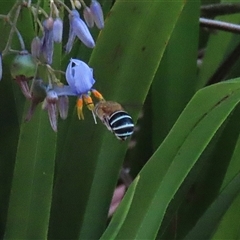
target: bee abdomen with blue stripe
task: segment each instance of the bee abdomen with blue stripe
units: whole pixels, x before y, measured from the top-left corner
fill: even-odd
[[[108,121],[113,133],[114,133],[117,138],[121,140],[125,140],[130,136],[132,135],[134,130],[134,126],[133,121],[131,117],[127,112],[123,111],[116,111],[118,112],[114,112],[110,117]]]
[[[94,111],[95,115],[99,117],[103,123],[118,139],[123,141],[125,140],[133,134],[134,129],[134,125],[133,121],[131,117],[122,107],[119,103],[111,101],[100,101],[95,107]]]

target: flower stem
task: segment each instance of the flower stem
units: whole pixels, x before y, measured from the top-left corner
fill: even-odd
[[[80,0],[80,3],[84,6],[82,7],[86,8],[86,5],[84,1],[82,0]]]
[[[239,13],[240,11],[240,3],[218,3],[216,4],[209,4],[201,6],[201,15],[207,16],[211,16],[224,15],[228,14]]]
[[[221,21],[215,20],[205,18],[201,18],[199,19],[200,25],[201,27],[205,27],[214,29],[221,30],[234,33],[240,33],[240,25],[229,23]]]
[[[13,39],[13,35],[15,31],[16,33],[16,26],[18,18],[20,14],[21,8],[21,6],[18,1],[18,4],[15,14],[14,20],[12,24],[11,23],[11,28],[8,39],[7,43],[4,50],[3,49],[2,56],[3,56],[7,54],[8,53],[11,46],[12,41]],[[8,17],[12,11],[13,7],[8,14]]]
[[[64,3],[60,0],[55,0],[55,2],[56,2],[64,7],[69,14],[71,14],[71,11],[69,7]]]

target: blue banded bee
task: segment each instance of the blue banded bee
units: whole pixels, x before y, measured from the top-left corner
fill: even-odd
[[[133,134],[134,126],[134,125],[133,121],[131,117],[122,107],[119,103],[110,101],[101,101],[95,106],[94,111],[95,115],[100,119],[107,128],[109,130],[120,140],[124,141],[125,140]]]

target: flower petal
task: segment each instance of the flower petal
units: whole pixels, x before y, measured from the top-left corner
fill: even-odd
[[[54,48],[53,31],[53,19],[51,18],[49,18],[43,21],[44,33],[42,40],[42,45],[41,50],[45,60],[47,61],[45,62],[51,65],[52,63],[53,52]]]
[[[69,102],[69,100],[67,96],[66,95],[64,96],[60,96],[58,99],[58,108],[60,116],[62,119],[66,119],[68,114]]]
[[[57,108],[56,104],[48,104],[47,108],[48,112],[49,120],[52,128],[56,133],[57,131],[57,121],[58,117]]]
[[[92,28],[94,25],[94,21],[92,13],[90,8],[89,7],[85,7],[83,11],[83,13],[84,19],[88,27]]]
[[[72,28],[72,29],[75,34],[86,46],[90,48],[94,48],[95,47],[95,43],[86,25],[82,19],[80,18],[79,14],[76,10],[72,10],[72,14],[68,17],[70,17],[70,24]]]
[[[73,92],[77,93],[79,95],[86,93],[91,90],[92,86],[94,85],[95,81],[93,77],[93,70],[87,64],[80,60],[76,59],[71,59],[66,71],[66,78],[69,85],[72,88]]]
[[[34,37],[31,43],[31,53],[34,58],[39,58],[40,54],[41,46],[42,44],[40,39],[37,35],[36,37]]]
[[[98,1],[94,0],[92,0],[90,7],[93,18],[96,25],[99,29],[103,29],[104,27],[104,21],[103,12],[101,6]]]
[[[52,128],[56,133],[57,131],[57,120],[58,116],[57,105],[58,97],[56,92],[52,90],[49,90],[47,93],[46,100],[45,98],[46,102],[45,108],[47,109],[50,123]]]
[[[75,88],[75,81],[73,73],[72,60],[71,58],[69,65],[68,63],[68,66],[66,70],[66,74],[65,72],[66,79],[73,92],[77,94],[77,92]]]
[[[63,96],[77,96],[76,92],[73,92],[72,88],[70,86],[64,85],[62,86],[53,86],[53,90],[57,93],[58,97]]]
[[[54,21],[53,26],[53,38],[54,42],[61,43],[62,41],[63,27],[63,23],[61,19],[60,18],[56,18]]]
[[[71,50],[73,46],[74,41],[76,37],[76,34],[74,33],[72,28],[70,24],[69,34],[68,41],[65,47],[66,54],[67,52],[68,54]]]

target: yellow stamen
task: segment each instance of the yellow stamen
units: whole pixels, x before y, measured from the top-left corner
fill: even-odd
[[[92,90],[93,95],[98,99],[102,101],[104,101],[104,99],[101,93],[96,90]]]
[[[77,102],[77,112],[79,120],[82,120],[80,119],[84,120],[83,109],[82,111],[83,107],[83,102],[82,97],[78,99]]]
[[[89,95],[83,95],[83,99],[88,108],[88,109],[92,111],[94,109],[94,105],[92,99]]]

